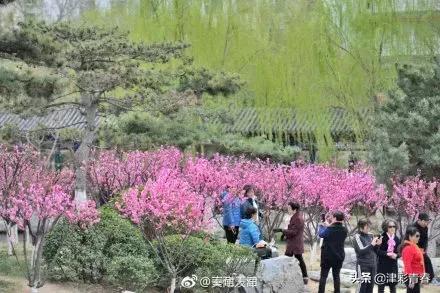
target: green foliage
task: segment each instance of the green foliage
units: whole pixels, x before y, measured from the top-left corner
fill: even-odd
[[[127,33],[121,31],[114,27],[109,28],[80,25],[69,23],[58,23],[49,25],[44,23],[27,22],[20,24],[20,29],[8,35],[0,42],[0,51],[5,57],[23,60],[26,64],[38,64],[44,67],[48,73],[58,73],[69,81],[63,99],[51,94],[55,81],[47,81],[47,77],[40,82],[27,85],[27,99],[21,98],[23,102],[22,108],[33,108],[39,109],[61,105],[82,106],[87,109],[94,105],[102,105],[107,104],[122,108],[131,106],[142,101],[136,95],[130,94],[123,98],[108,98],[104,96],[119,88],[140,93],[151,90],[151,86],[149,70],[142,69],[140,65],[147,63],[162,63],[167,62],[172,58],[181,56],[185,45],[165,43],[148,45],[129,41]],[[13,94],[3,95],[14,103],[16,98]],[[35,95],[39,96],[44,94],[44,99],[35,99]],[[17,82],[18,77],[14,77],[11,82]],[[167,81],[154,79],[156,83]],[[0,80],[0,85],[6,84],[4,80]],[[157,89],[161,87],[156,84],[153,89]],[[83,97],[78,99],[78,92]]]
[[[141,290],[145,290],[149,286],[151,286],[156,277],[157,272],[152,261],[144,257],[140,257],[136,255],[129,255],[127,256],[119,256],[112,259],[108,265],[107,269],[108,281],[113,284],[125,288],[131,288]]]
[[[4,108],[17,112],[21,112],[25,111],[29,104],[29,99],[31,99],[35,104],[42,103],[46,100],[46,97],[51,96],[60,92],[62,85],[59,79],[58,79],[52,75],[46,75],[30,70],[26,70],[22,73],[20,69],[15,69],[13,70],[6,67],[0,66],[0,97],[14,97],[14,98],[2,100],[2,104]]]
[[[211,244],[210,251],[208,256],[201,267],[197,268],[195,273],[198,277],[227,276],[231,276],[242,273],[246,275],[253,275],[254,271],[253,271],[256,259],[254,252],[247,248],[235,245],[230,245],[223,243],[218,243],[216,244]]]
[[[438,50],[438,35],[439,21],[434,1],[337,0],[333,1],[323,0],[278,1],[266,0],[240,1],[184,0],[145,0],[140,2],[132,1],[112,5],[106,10],[89,11],[84,18],[97,23],[117,22],[123,27],[131,29],[131,39],[151,41],[183,41],[192,45],[187,51],[196,64],[209,69],[238,73],[246,83],[248,93],[246,103],[263,108],[279,108],[292,107],[301,112],[314,112],[318,118],[325,116],[329,106],[341,106],[353,113],[360,107],[372,107],[372,97],[378,93],[385,92],[392,88],[397,73],[391,64],[403,61],[416,54],[421,58]],[[331,156],[332,149],[323,137],[330,137],[330,124],[320,122],[314,136],[321,156],[324,160]],[[355,127],[357,140],[362,142],[370,127],[353,117],[351,122]],[[269,133],[273,132],[271,126],[278,117],[263,121]],[[196,75],[195,81],[203,78]]]
[[[238,156],[243,155],[252,158],[270,159],[274,161],[287,163],[295,160],[300,153],[301,149],[297,147],[285,146],[267,139],[264,137],[258,137],[246,138],[239,135],[232,134],[228,134],[221,137],[217,143],[220,145],[220,152],[222,153],[236,155]]]
[[[94,104],[99,106],[100,112],[110,107],[124,110],[147,103],[161,97],[166,97],[170,90],[176,87],[180,90],[192,90],[200,95],[205,92],[228,95],[237,91],[241,85],[236,75],[230,76],[224,73],[215,73],[202,69],[190,68],[190,64],[182,56],[187,45],[180,42],[172,43],[155,43],[149,44],[132,42],[128,37],[128,33],[113,27],[104,26],[100,27],[61,22],[53,24],[26,22],[21,24],[19,29],[7,35],[0,42],[0,52],[5,57],[15,60],[19,59],[28,64],[39,64],[50,73],[55,73],[67,79],[68,83],[61,99],[53,95],[57,79],[49,75],[40,79],[28,78],[31,72],[20,72],[25,78],[10,75],[4,68],[0,68],[0,97],[9,98],[13,102],[2,101],[12,108],[17,103],[14,90],[17,83],[25,83],[25,100],[22,96],[23,108],[37,107],[42,108],[60,105],[82,106],[87,109]],[[182,59],[181,65],[175,71],[172,64],[179,64],[178,59]],[[44,97],[44,99],[34,99],[37,97]],[[162,65],[170,62],[170,66]],[[180,86],[176,83],[180,78]]]
[[[17,262],[17,260],[15,256],[9,256],[6,250],[7,249],[1,249],[0,252],[0,269],[1,275],[3,275],[13,277],[20,277],[24,276],[25,272],[25,268]],[[23,263],[23,256],[21,254],[17,257],[22,265]]]
[[[422,176],[426,178],[436,177],[440,172],[440,131],[438,126],[440,117],[440,91],[438,85],[440,81],[440,59],[436,58],[432,64],[416,66],[404,65],[398,67],[398,90],[391,92],[388,100],[377,109],[374,126],[375,131],[372,138],[370,159],[375,166],[378,176],[385,182],[395,175],[415,175],[420,171]]]
[[[118,118],[111,120],[100,128],[100,142],[102,146],[107,147],[116,146],[123,149],[138,149],[142,150],[151,149],[165,145],[172,145],[184,149],[193,144],[201,141],[201,136],[208,133],[198,125],[194,121],[192,117],[184,117],[185,113],[179,113],[174,118],[161,115],[155,116],[149,113],[135,112],[122,115]]]
[[[0,140],[2,143],[11,144],[15,143],[18,139],[19,140],[19,127],[13,124],[7,124],[0,128]]]
[[[227,134],[224,129],[234,118],[223,108],[218,109],[205,107],[195,107],[182,109],[171,115],[154,115],[149,113],[135,112],[127,113],[109,120],[100,127],[100,145],[105,148],[116,146],[122,149],[139,149],[143,150],[156,148],[162,145],[172,145],[184,150],[192,146],[209,145],[214,147],[213,151],[229,155],[242,155],[252,158],[268,158],[280,162],[289,162],[295,159],[301,149],[296,147],[286,146],[263,137],[245,137],[240,134]]]
[[[192,90],[197,96],[201,97],[202,94],[206,92],[214,96],[218,94],[228,95],[236,93],[240,89],[243,84],[240,80],[238,75],[233,75],[222,72],[213,72],[208,70],[204,68],[198,69],[183,67],[180,74],[179,83],[179,91]]]
[[[207,258],[209,253],[209,243],[207,243],[202,239],[196,237],[188,236],[183,239],[181,235],[172,235],[164,237],[163,241],[163,250],[173,255],[169,256],[171,260],[172,264],[176,270],[185,276],[195,271],[198,267],[202,266],[204,262]],[[157,265],[160,267],[162,266],[158,258],[157,261],[158,261]],[[158,244],[156,241],[152,241],[154,246]],[[161,269],[166,275],[166,268]]]
[[[198,237],[188,236],[182,243],[182,236],[178,235],[165,236],[163,240],[165,251],[172,253],[171,258],[172,263],[178,271],[180,277],[189,276],[195,274],[199,277],[206,276],[231,276],[235,274],[246,272],[249,267],[253,268],[257,256],[249,249],[240,246],[230,245],[220,241],[209,241],[202,236],[204,239]],[[167,276],[165,268],[161,267],[160,262],[158,262],[159,269],[164,272],[163,276]],[[169,277],[163,280],[165,285],[169,284]],[[252,269],[249,274],[253,273]],[[153,242],[154,246],[157,242]]]
[[[0,5],[6,5],[6,4],[14,2],[16,0],[0,0]]]
[[[114,285],[123,286],[128,289],[142,289],[154,282],[156,275],[153,263],[148,253],[148,248],[139,231],[128,220],[124,219],[110,207],[105,206],[100,209],[101,213],[101,222],[88,230],[82,230],[75,226],[69,224],[65,221],[60,222],[50,234],[47,239],[44,251],[44,259],[47,264],[49,277],[56,280],[63,280],[91,282],[108,282]]]

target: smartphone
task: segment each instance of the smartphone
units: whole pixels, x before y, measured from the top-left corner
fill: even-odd
[[[326,215],[327,214],[323,213],[321,215],[321,221],[324,222],[326,221]]]

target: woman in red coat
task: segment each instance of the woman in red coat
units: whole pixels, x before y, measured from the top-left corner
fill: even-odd
[[[287,207],[289,215],[292,215],[287,229],[281,230],[287,239],[287,243],[285,255],[290,257],[295,256],[299,263],[303,277],[304,283],[307,284],[308,282],[308,278],[306,266],[302,255],[304,252],[304,234],[303,236],[304,228],[304,220],[302,215],[300,212],[300,207],[298,203],[290,202]]]
[[[423,253],[417,245],[420,238],[420,234],[417,228],[413,226],[409,226],[406,231],[405,240],[402,249],[402,258],[404,266],[404,273],[408,276],[409,280],[407,282],[407,293],[420,293],[420,279],[424,276],[425,272]]]

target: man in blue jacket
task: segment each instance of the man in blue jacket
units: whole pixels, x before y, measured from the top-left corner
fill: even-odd
[[[227,242],[230,243],[235,244],[238,235],[241,218],[240,212],[241,202],[239,198],[229,193],[227,188],[221,195],[222,202],[223,206],[223,226],[225,231]]]

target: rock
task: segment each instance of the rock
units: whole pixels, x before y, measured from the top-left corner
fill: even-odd
[[[431,258],[432,266],[433,264],[434,274],[436,277],[440,277],[440,258]]]
[[[352,270],[356,270],[356,254],[354,248],[348,247],[344,249],[345,253],[345,257],[342,268]]]
[[[223,216],[221,215],[215,215],[216,221],[214,221],[215,224],[211,227],[211,231],[210,232],[213,238],[218,239],[224,239],[226,240],[225,236],[225,232],[223,228],[220,224],[216,224],[218,223],[222,223],[223,219]]]
[[[262,260],[256,274],[257,280],[257,287],[249,287],[243,288],[246,293],[303,293],[305,292],[303,280],[300,268],[298,262],[294,257],[282,256],[265,260]]]
[[[320,278],[320,272],[318,271],[308,271],[308,273],[309,279],[314,281],[319,282]]]

